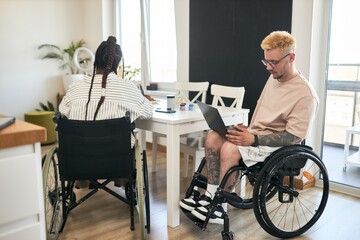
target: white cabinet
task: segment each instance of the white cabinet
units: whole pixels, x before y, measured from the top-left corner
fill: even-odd
[[[7,144],[9,139],[4,134],[9,133],[7,128],[0,132],[0,191],[1,195],[0,200],[0,240],[46,240],[44,209],[44,203],[42,183],[41,158],[41,152],[40,141],[26,144],[22,144],[24,139]],[[15,132],[16,137],[27,137],[23,135],[16,135],[20,132]],[[22,145],[14,146],[10,146],[13,145],[20,142]]]

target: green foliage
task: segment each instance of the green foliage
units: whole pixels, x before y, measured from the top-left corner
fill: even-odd
[[[79,71],[74,65],[73,60],[74,54],[77,48],[84,47],[86,43],[85,40],[80,40],[76,42],[71,42],[68,48],[62,49],[58,46],[51,44],[43,44],[38,47],[38,50],[45,49],[46,49],[50,52],[48,52],[40,59],[52,59],[57,60],[62,64],[58,67],[66,72],[65,73],[77,74]]]
[[[126,79],[131,80],[140,74],[141,70],[141,68],[133,67],[129,65],[128,65],[124,67],[124,76],[123,75],[124,79]],[[123,67],[119,65],[118,72],[122,73],[123,71]]]
[[[52,102],[48,101],[47,100],[46,104],[42,102],[39,102],[39,104],[40,108],[35,108],[36,111],[52,111],[56,112],[57,111],[61,100],[60,95],[60,93],[57,93],[56,98],[56,104],[55,106]]]

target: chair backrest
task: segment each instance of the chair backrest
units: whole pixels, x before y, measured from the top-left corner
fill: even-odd
[[[243,101],[245,93],[245,88],[243,87],[236,87],[224,86],[215,84],[211,84],[211,94],[213,95],[213,99],[212,104],[214,106],[219,106],[217,105],[225,106],[224,102],[222,98],[227,98],[234,99],[230,106],[231,107],[238,109],[242,108]]]
[[[58,149],[59,167],[61,180],[107,179],[123,177],[128,179],[134,168],[134,156],[131,143],[132,126],[128,117],[114,119],[90,121],[69,120],[61,117],[57,122],[58,140]]]
[[[209,82],[187,82],[185,83],[178,83],[177,85],[178,91],[179,89],[178,97],[182,98],[185,102],[192,103],[196,102],[195,101],[200,99],[201,102],[206,102],[206,94],[209,86]],[[196,92],[196,95],[191,99],[189,99],[189,93],[191,92]]]

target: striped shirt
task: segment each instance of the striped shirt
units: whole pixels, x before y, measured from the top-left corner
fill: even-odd
[[[105,100],[100,108],[96,118],[96,120],[100,120],[118,118],[124,117],[126,112],[130,111],[130,117],[132,122],[138,118],[142,119],[151,118],[153,113],[154,106],[142,95],[140,91],[134,83],[128,80],[124,80],[120,78],[114,73],[110,73],[107,78],[107,83],[105,91]],[[85,76],[85,78],[71,85],[63,99],[59,107],[59,110],[62,114],[70,119],[81,120],[85,120],[86,105],[88,98],[89,90],[92,76]],[[101,90],[102,74],[95,75],[90,101],[88,107],[87,120],[93,120],[94,114],[101,96],[102,88]],[[135,142],[135,138],[132,136],[131,142],[133,147]]]

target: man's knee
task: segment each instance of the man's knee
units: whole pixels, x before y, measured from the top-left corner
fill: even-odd
[[[235,162],[239,162],[241,158],[241,155],[239,150],[237,146],[236,145],[229,142],[225,142],[222,146],[220,153],[220,157],[221,161]]]
[[[214,131],[209,131],[206,137],[205,142],[205,146],[211,147],[220,148],[224,142],[224,141],[220,135]]]

